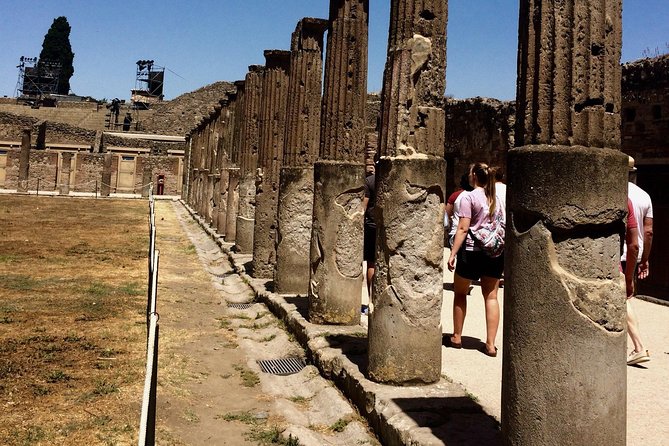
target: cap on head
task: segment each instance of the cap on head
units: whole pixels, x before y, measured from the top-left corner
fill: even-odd
[[[628,157],[628,164],[629,172],[634,172],[638,169],[635,166],[635,161],[633,157],[629,156]]]

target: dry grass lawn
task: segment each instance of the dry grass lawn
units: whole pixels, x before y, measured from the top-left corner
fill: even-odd
[[[143,200],[124,201],[0,195],[0,414],[0,445],[93,445],[136,444],[145,364],[145,321],[148,230],[148,203]]]

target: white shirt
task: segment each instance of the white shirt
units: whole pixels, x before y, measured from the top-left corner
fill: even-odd
[[[495,185],[496,194],[496,198],[498,205],[504,212],[506,218],[506,191],[507,187],[505,183],[500,182],[496,182]]]
[[[633,208],[638,227],[638,236],[639,252],[637,260],[637,263],[640,262],[642,257],[644,244],[644,233],[643,224],[644,218],[653,218],[652,202],[650,196],[642,189],[632,182],[628,182],[628,197],[632,203]],[[623,244],[623,253],[620,261],[625,261],[626,259],[627,248],[626,244]]]

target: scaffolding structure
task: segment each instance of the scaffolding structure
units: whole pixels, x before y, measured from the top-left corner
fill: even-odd
[[[139,109],[149,109],[150,105],[159,102],[163,100],[163,96],[164,76],[165,68],[161,67],[155,66],[153,60],[140,60],[136,62],[137,67],[135,87],[131,92],[131,100],[134,108]]]
[[[57,94],[62,66],[61,63],[48,60],[40,60],[35,57],[29,57],[21,56],[18,66],[19,74],[17,84],[15,90],[15,96],[27,99],[40,99],[48,95]]]

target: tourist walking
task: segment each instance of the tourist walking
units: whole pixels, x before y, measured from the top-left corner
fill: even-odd
[[[448,235],[447,242],[447,247],[452,247],[453,241],[458,224],[459,218],[457,213],[459,209],[459,207],[463,194],[474,189],[469,182],[469,173],[473,165],[473,164],[468,167],[467,171],[462,175],[459,186],[459,189],[451,194],[447,200],[445,207],[444,225]]]
[[[650,272],[649,265],[649,258],[653,236],[653,215],[652,202],[650,196],[636,184],[637,169],[634,165],[634,158],[629,157],[629,167],[628,198],[631,203],[631,207],[629,220],[635,219],[638,228],[637,234],[638,255],[628,255],[629,245],[625,243],[621,259],[625,272],[630,271],[632,277],[626,278],[632,280],[632,288],[631,293],[628,285],[627,302],[627,328],[634,347],[627,357],[627,365],[633,365],[650,361],[650,354],[644,347],[639,328],[639,322],[633,307],[632,303],[637,290],[636,283],[637,279],[642,280],[648,277]]]
[[[486,163],[476,163],[470,171],[469,178],[474,190],[464,195],[460,204],[458,214],[459,220],[448,264],[449,271],[455,270],[454,280],[453,333],[450,339],[451,347],[462,348],[462,334],[467,307],[467,297],[472,280],[480,279],[482,292],[485,302],[486,326],[486,338],[483,353],[494,358],[497,354],[495,343],[500,317],[500,311],[497,297],[500,279],[504,270],[503,248],[504,226],[504,212],[497,203],[494,174]]]
[[[376,225],[373,214],[376,199],[375,170],[375,165],[372,169],[372,173],[365,178],[363,206],[364,212],[363,259],[367,264],[366,278],[368,294],[371,302],[373,277],[375,270]]]

